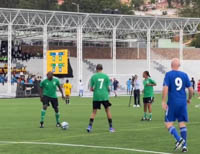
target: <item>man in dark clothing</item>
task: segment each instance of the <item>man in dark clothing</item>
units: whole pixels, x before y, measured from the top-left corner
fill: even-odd
[[[115,97],[117,97],[117,90],[119,82],[114,78],[113,84]]]
[[[190,81],[193,88],[193,96],[195,93],[195,81],[193,77],[192,77],[191,81]]]

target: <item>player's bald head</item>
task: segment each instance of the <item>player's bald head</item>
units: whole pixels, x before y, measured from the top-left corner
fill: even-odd
[[[53,72],[49,71],[47,74],[47,77],[50,81],[53,77]]]
[[[174,70],[178,70],[180,66],[180,60],[178,58],[174,58],[173,60],[172,58],[171,64],[171,68]]]

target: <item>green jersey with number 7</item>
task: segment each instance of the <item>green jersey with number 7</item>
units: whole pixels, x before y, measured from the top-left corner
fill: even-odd
[[[110,80],[108,76],[109,75],[107,75],[103,73],[99,72],[95,74],[91,77],[90,84],[90,85],[93,90],[93,101],[107,101],[109,98],[109,88]]]

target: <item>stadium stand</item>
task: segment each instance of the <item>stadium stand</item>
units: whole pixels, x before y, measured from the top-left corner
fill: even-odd
[[[42,54],[43,47],[40,45],[34,45],[22,43],[23,44],[13,44],[12,55],[12,73],[17,74],[22,72],[28,76],[33,76],[37,77],[42,76],[43,69]],[[119,80],[121,89],[125,89],[127,79],[132,76],[128,76],[120,77],[120,75],[131,74],[138,74],[141,81],[142,79],[142,71],[147,70],[146,53],[146,48],[139,48],[139,58],[136,52],[138,52],[137,48],[126,48],[118,47],[116,52],[117,64],[117,72],[118,76],[116,77]],[[83,46],[83,81],[85,90],[88,90],[88,85],[90,77],[95,71],[96,65],[98,63],[102,63],[104,67],[104,72],[108,74],[112,74],[112,52],[111,48],[107,47],[93,47]],[[162,82],[164,75],[170,68],[170,63],[169,63],[172,58],[179,57],[179,49],[175,48],[151,48],[151,71],[152,77],[158,82],[158,86],[154,88],[158,91],[160,91],[162,87]],[[184,61],[183,65],[184,69],[189,75],[194,77],[195,79],[199,79],[199,74],[195,67],[192,67],[192,65],[198,65],[200,57],[200,50],[195,48],[184,48]],[[67,48],[70,52],[70,61],[72,68],[73,72],[75,73],[74,78],[71,78],[70,81],[74,86],[78,88],[76,75],[77,69],[77,51],[76,46],[72,44],[71,46],[63,46],[53,45],[49,46],[49,49],[65,49]],[[0,52],[0,85],[6,85],[6,68],[5,64],[7,61],[7,41],[1,41]],[[15,86],[12,90],[21,89],[15,83],[19,82],[19,77],[13,76],[12,81]],[[76,91],[76,88],[73,88],[73,91]],[[64,82],[64,79],[60,81]]]

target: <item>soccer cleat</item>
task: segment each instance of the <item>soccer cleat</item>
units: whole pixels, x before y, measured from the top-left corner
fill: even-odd
[[[141,121],[146,121],[147,119],[148,118],[142,117]]]
[[[185,142],[185,140],[181,138],[180,141],[177,141],[175,146],[174,150],[180,149],[183,145]]]
[[[111,133],[115,132],[115,129],[111,127],[110,126],[109,130]]]
[[[89,125],[87,129],[86,129],[89,134],[92,130],[92,126]]]
[[[182,149],[182,152],[188,152],[188,150],[186,146],[185,145]]]
[[[140,105],[137,105],[137,107],[140,107]]]
[[[58,123],[57,122],[56,127],[61,127],[61,125],[62,124]]]
[[[148,118],[150,119],[147,119],[147,121],[152,121],[152,118]]]
[[[40,128],[44,128],[44,122],[40,122]]]

